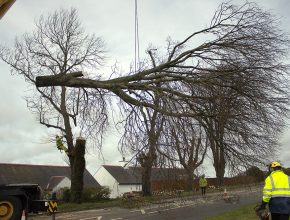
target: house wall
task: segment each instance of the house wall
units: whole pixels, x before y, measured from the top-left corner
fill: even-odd
[[[96,173],[94,177],[101,186],[107,187],[109,188],[111,192],[110,194],[110,198],[116,198],[122,196],[123,193],[127,192],[136,191],[140,191],[141,189],[141,185],[119,185],[119,184],[107,170],[103,167],[101,167]]]
[[[119,194],[121,197],[123,193],[127,192],[138,191],[142,191],[142,185],[140,184],[133,185],[133,184],[131,185],[119,185],[118,188],[119,186],[118,192],[119,190]]]
[[[111,192],[110,194],[110,198],[114,198],[118,197],[118,186],[117,188],[118,183],[117,182],[107,170],[103,167],[101,167],[96,173],[94,177],[101,186],[107,187],[109,188]]]
[[[65,177],[58,185],[53,188],[52,192],[56,192],[60,189],[66,187],[70,188],[71,186],[71,180],[69,178]]]

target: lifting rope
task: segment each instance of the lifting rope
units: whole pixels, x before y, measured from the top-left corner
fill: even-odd
[[[138,21],[138,9],[137,0],[135,0],[135,61],[134,59],[135,67],[135,74],[139,68],[140,59],[139,54],[139,38]]]

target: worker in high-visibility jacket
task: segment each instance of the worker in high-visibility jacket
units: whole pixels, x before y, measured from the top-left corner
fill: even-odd
[[[271,220],[289,220],[290,208],[290,177],[285,174],[282,170],[281,164],[277,161],[271,162],[270,168],[271,172],[269,176],[265,180],[265,184],[263,190],[263,200],[261,206],[260,204],[260,209],[265,209],[266,205],[269,204],[269,209],[271,213]]]
[[[202,176],[199,181],[199,185],[201,189],[202,196],[205,196],[207,184],[207,179],[206,181],[205,175],[202,175]]]
[[[58,150],[62,151],[62,150],[67,154],[68,154],[68,150],[64,145],[62,141],[62,138],[60,136],[56,135],[56,143]]]

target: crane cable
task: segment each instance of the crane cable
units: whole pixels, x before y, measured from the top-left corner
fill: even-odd
[[[137,0],[135,0],[135,58],[134,62],[135,66],[135,74],[139,68],[140,59],[139,52],[139,38],[138,21],[138,9]]]

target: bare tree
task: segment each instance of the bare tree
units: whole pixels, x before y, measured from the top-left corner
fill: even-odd
[[[11,66],[12,72],[21,75],[31,85],[31,89],[34,93],[30,96],[26,98],[28,107],[37,117],[40,123],[46,127],[58,130],[58,135],[63,137],[64,141],[67,146],[67,154],[71,169],[71,189],[72,201],[79,202],[80,198],[79,185],[82,189],[81,179],[75,176],[82,176],[85,166],[74,166],[80,163],[75,161],[83,155],[76,155],[74,139],[73,129],[78,126],[81,131],[81,135],[86,138],[90,138],[98,146],[100,146],[103,132],[105,131],[107,124],[107,104],[104,91],[96,89],[83,89],[67,88],[66,86],[41,88],[35,87],[36,77],[47,75],[60,75],[64,76],[74,71],[79,70],[85,71],[98,68],[102,63],[104,59],[104,43],[102,39],[94,36],[86,35],[82,27],[75,9],[69,10],[60,10],[46,16],[42,16],[36,23],[36,30],[29,34],[24,34],[21,38],[16,40],[14,48],[1,53],[1,58]],[[98,80],[100,76],[86,76]],[[86,153],[82,150],[78,152]]]
[[[160,134],[163,128],[163,123],[164,119],[160,113],[156,111],[149,108],[129,106],[124,105],[124,112],[127,112],[124,134],[123,135],[120,142],[122,151],[128,151],[134,154],[138,163],[142,166],[142,191],[144,196],[151,195],[152,191],[151,186],[151,179],[152,167],[157,164],[157,150],[159,143]],[[156,106],[158,101],[158,97],[156,100]]]
[[[209,27],[193,33],[182,41],[178,42],[168,39],[167,51],[165,56],[159,50],[152,54],[148,54],[156,60],[156,65],[145,66],[136,73],[108,80],[92,80],[85,78],[79,78],[83,75],[79,73],[41,77],[37,78],[37,86],[62,86],[103,89],[111,92],[118,96],[125,102],[132,105],[148,107],[168,116],[193,117],[208,127],[209,138],[218,150],[220,165],[225,164],[225,159],[235,155],[236,162],[246,161],[246,159],[240,160],[243,154],[247,156],[257,153],[254,149],[258,146],[262,153],[262,143],[273,144],[275,139],[273,134],[268,140],[266,136],[272,132],[276,134],[280,131],[283,125],[283,118],[279,119],[278,115],[287,116],[289,103],[288,91],[289,67],[284,61],[289,47],[288,36],[279,29],[278,19],[270,13],[261,10],[256,4],[246,3],[241,6],[235,6],[224,2],[215,13]],[[215,92],[229,89],[230,93],[235,94],[235,103],[241,102],[240,109],[232,113],[233,107],[223,110],[223,104],[228,99]],[[163,101],[163,105],[155,105],[152,94],[159,94]],[[195,39],[205,40],[196,47],[192,47]],[[224,171],[222,166],[218,175],[222,176]],[[207,93],[208,88],[214,88],[214,92]],[[263,142],[258,141],[260,137],[264,137]],[[147,93],[146,99],[140,94]],[[253,148],[245,147],[250,143]],[[206,107],[210,110],[203,111]],[[239,147],[240,141],[243,147]],[[162,59],[157,57],[167,57]]]
[[[180,163],[186,171],[187,175],[186,190],[190,191],[193,190],[193,183],[194,173],[197,168],[202,165],[207,152],[208,143],[208,139],[201,125],[191,122],[193,121],[189,119],[181,120],[175,128],[173,125],[170,131],[173,147],[173,148],[177,153]]]
[[[207,152],[208,142],[206,134],[202,126],[196,121],[191,118],[168,118],[166,119],[163,131],[163,135],[162,135],[164,142],[159,149],[159,153],[165,156],[168,160],[179,161],[179,162],[185,170],[187,175],[186,180],[186,190],[191,191],[193,190],[193,186],[194,172],[203,162]]]
[[[204,96],[200,97],[194,91],[190,94],[179,89],[183,86],[194,88],[198,88],[203,85],[213,83],[211,79],[223,74],[231,74],[231,72],[216,72],[216,68],[222,63],[229,65],[234,69],[239,67],[232,60],[237,60],[243,64],[243,71],[246,75],[247,70],[256,70],[260,72],[267,72],[276,77],[286,74],[286,66],[281,61],[286,52],[288,40],[285,35],[278,28],[276,19],[270,14],[261,10],[255,4],[247,3],[241,6],[235,6],[223,3],[215,14],[209,27],[194,33],[181,42],[174,42],[168,39],[167,59],[163,59],[157,64],[151,68],[146,66],[138,72],[125,76],[107,80],[92,80],[84,78],[79,78],[83,74],[74,74],[39,77],[37,81],[37,86],[65,85],[72,87],[95,88],[108,90],[112,92],[128,103],[138,106],[143,106],[152,108],[165,114],[187,116],[197,116],[196,106],[197,100],[203,100],[209,98]],[[163,97],[176,104],[176,109],[170,109],[170,112],[166,112],[162,107],[155,106],[151,99],[144,100],[139,95],[140,90],[147,93],[155,92],[158,93]],[[203,36],[204,42],[194,48],[189,48],[189,45],[199,36]],[[171,82],[180,82],[180,87],[173,87]],[[160,88],[158,83],[163,83]],[[162,52],[157,51],[158,55]],[[238,90],[238,88],[234,87],[232,88]],[[217,85],[222,87],[225,85]]]
[[[277,138],[281,128],[284,126],[284,119],[289,111],[287,105],[289,101],[285,90],[282,92],[279,87],[284,83],[282,79],[274,78],[267,80],[269,76],[254,70],[252,71],[248,70],[246,77],[242,71],[233,71],[229,67],[221,65],[220,70],[216,71],[232,71],[232,75],[224,75],[215,79],[217,84],[223,84],[231,86],[220,88],[212,85],[203,91],[213,98],[204,103],[202,111],[215,116],[200,118],[208,134],[213,158],[213,162],[218,180],[218,184],[222,184],[222,179],[224,175],[226,166],[233,172],[235,172],[242,168],[261,164],[267,160],[278,148]],[[231,88],[234,86],[239,87],[239,93]],[[240,93],[248,94],[244,98]],[[242,68],[242,63],[238,65]],[[279,93],[279,97],[275,95]]]

